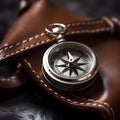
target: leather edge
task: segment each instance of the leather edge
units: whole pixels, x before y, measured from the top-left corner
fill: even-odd
[[[105,119],[106,120],[115,120],[115,115],[113,110],[111,106],[107,103],[102,101],[91,99],[84,98],[74,99],[74,100],[70,98],[65,97],[64,94],[59,93],[61,92],[58,92],[47,85],[44,80],[42,80],[40,75],[38,74],[37,73],[33,68],[31,63],[25,58],[21,60],[24,65],[26,69],[35,80],[37,82],[39,81],[38,85],[45,91],[51,95],[60,102],[66,105],[71,107],[72,108],[82,109],[80,110],[86,109],[91,111],[95,111],[101,114]]]

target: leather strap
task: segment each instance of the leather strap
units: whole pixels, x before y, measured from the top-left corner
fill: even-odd
[[[79,35],[79,37],[86,38],[86,36],[91,38],[91,37],[104,35],[108,36],[111,35],[115,35],[119,33],[120,33],[120,22],[117,18],[111,17],[113,18],[104,17],[101,19],[90,20],[74,22],[66,24],[67,28],[67,32],[66,32],[65,36],[68,37],[72,35]],[[57,40],[53,37],[54,38],[48,38],[50,37],[46,36],[44,32],[40,34],[39,34],[17,43],[11,44],[10,45],[6,44],[2,47],[0,49],[0,63],[2,63],[9,60],[24,54],[24,53],[28,53],[29,51],[33,49],[41,46],[42,45],[49,43],[53,43]]]
[[[62,102],[76,108],[83,109],[87,109],[87,110],[91,109],[96,110],[101,112],[106,119],[107,120],[114,120],[114,114],[113,110],[110,105],[105,102],[100,101],[93,99],[84,98],[81,96],[80,95],[78,99],[75,95],[76,94],[65,94],[62,92],[58,91],[50,86],[45,80],[42,75],[40,69],[41,68],[40,65],[42,64],[39,64],[39,69],[36,67],[38,67],[39,59],[41,54],[40,53],[38,59],[36,54],[35,58],[33,62],[28,56],[30,55],[28,54],[25,56],[23,61],[31,74],[35,78],[38,83],[40,87],[44,88],[44,90],[54,96]],[[95,20],[83,21],[74,22],[66,24],[67,28],[67,30],[65,35],[66,39],[67,37],[72,38],[70,37],[76,35],[80,38],[86,38],[86,37],[90,38],[98,36],[96,37],[98,37],[118,35],[120,32],[120,23],[118,19],[116,18],[111,18],[103,17],[105,18]],[[56,42],[56,38],[47,36],[44,32],[42,33],[34,36],[22,41],[23,42],[18,42],[11,44],[10,45],[6,44],[0,49],[0,63],[2,63],[9,60],[14,58],[19,57],[22,55],[26,55],[25,53],[30,53],[30,51],[41,47],[44,47],[44,45],[48,45],[52,44]],[[99,83],[100,81],[98,80],[97,82]],[[36,65],[35,63],[36,61]]]

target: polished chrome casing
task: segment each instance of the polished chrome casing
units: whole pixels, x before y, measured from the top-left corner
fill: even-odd
[[[53,86],[58,89],[63,90],[74,91],[84,89],[91,85],[93,83],[98,72],[98,61],[94,51],[89,47],[81,43],[68,41],[66,42],[62,42],[55,44],[48,48],[44,54],[43,59],[43,73],[47,81]],[[67,47],[65,48],[70,47],[74,47],[81,50],[83,52],[88,55],[91,61],[90,64],[91,67],[89,71],[83,75],[76,79],[74,78],[70,78],[64,77],[59,74],[56,73],[52,68],[49,61],[50,61],[50,56],[54,54],[54,52],[59,51],[59,50],[64,48]]]

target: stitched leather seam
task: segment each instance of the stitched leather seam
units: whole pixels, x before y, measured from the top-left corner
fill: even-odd
[[[89,30],[84,30],[78,31],[80,30],[69,32],[67,32],[66,35],[74,34],[78,34],[83,33],[81,34],[88,33],[97,33],[101,32],[110,31],[110,28],[108,27],[104,28],[101,28]]]
[[[38,78],[41,84],[42,85],[56,96],[60,98],[65,101],[66,101],[70,104],[76,105],[74,104],[78,105],[78,104],[82,106],[92,107],[90,106],[95,107],[102,109],[103,109],[111,116],[111,120],[115,120],[115,118],[113,117],[115,117],[113,109],[112,109],[108,103],[97,100],[91,99],[82,98],[79,100],[84,100],[82,102],[78,101],[75,101],[65,97],[61,95],[57,92],[56,92],[46,84],[44,82],[41,78],[39,74],[34,70],[31,64],[32,63],[29,63],[27,59],[23,59],[24,61],[29,67],[37,78],[37,80]]]
[[[0,82],[4,82],[2,83],[7,82],[15,82],[15,78],[17,77],[12,77],[8,78],[2,78],[1,77]]]
[[[41,44],[46,43],[52,40],[49,39],[45,41],[43,39],[43,41],[32,44],[31,45],[16,51],[1,57],[0,56],[0,60],[4,59],[5,58],[18,53],[26,50],[37,46]],[[2,52],[12,48],[14,48],[20,45],[25,43],[30,42],[30,41],[40,37],[40,36],[45,35],[43,33],[40,35],[36,35],[32,37],[28,38],[30,39],[24,40],[21,42],[19,42],[15,44],[9,46],[5,46],[5,47],[0,49],[0,52]],[[108,27],[106,28],[97,29],[89,30],[85,30],[77,31],[67,32],[66,35],[74,34],[87,33],[91,33],[89,32],[93,33],[98,32],[108,31],[111,29]]]
[[[94,25],[101,24],[105,21],[101,20],[96,20],[98,21],[85,21],[75,22],[68,24],[67,23],[67,27],[73,26],[71,27],[82,25]]]
[[[16,80],[17,74],[20,72],[21,64],[18,64],[17,66],[17,70],[11,77],[5,78],[4,77],[0,78],[0,82],[4,83],[5,82],[15,82]]]
[[[2,57],[0,57],[0,61],[1,60],[5,58],[18,53],[26,50],[37,46],[41,45],[50,41],[54,40],[55,39],[49,40],[51,39],[48,39],[46,40],[32,44],[31,45],[16,51],[9,54],[7,54]],[[10,46],[10,48],[11,48],[11,47]]]
[[[40,37],[39,33],[38,35],[36,35],[27,39],[22,41],[23,42],[19,42],[15,44],[10,45],[6,44],[5,43],[4,48],[0,49],[0,52],[4,51],[11,48],[16,47],[20,45],[31,41],[35,39]],[[42,33],[41,34],[42,36]],[[6,46],[7,45],[9,46]]]

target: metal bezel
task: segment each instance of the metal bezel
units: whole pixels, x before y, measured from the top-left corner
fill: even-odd
[[[90,81],[92,82],[94,80],[92,80],[96,75],[98,71],[98,63],[97,58],[95,54],[95,52],[93,52],[93,50],[87,46],[81,43],[68,41],[66,42],[62,42],[55,44],[48,48],[44,54],[43,59],[43,70],[44,68],[43,72],[45,77],[47,78],[48,82],[52,83],[52,84],[52,85],[56,87],[57,86],[53,84],[54,82],[58,83],[59,85],[59,83],[65,85],[67,85],[68,88],[72,86],[70,85],[76,85],[83,84]],[[92,62],[91,68],[89,72],[80,78],[75,80],[76,79],[70,79],[70,78],[68,79],[64,77],[59,75],[55,72],[52,69],[50,65],[48,59],[49,61],[49,56],[53,51],[54,53],[54,49],[57,47],[58,49],[58,47],[62,48],[59,46],[64,46],[73,45],[73,44],[80,48],[84,52],[91,58]],[[51,82],[52,79],[53,83]],[[62,87],[61,89],[63,89]]]

